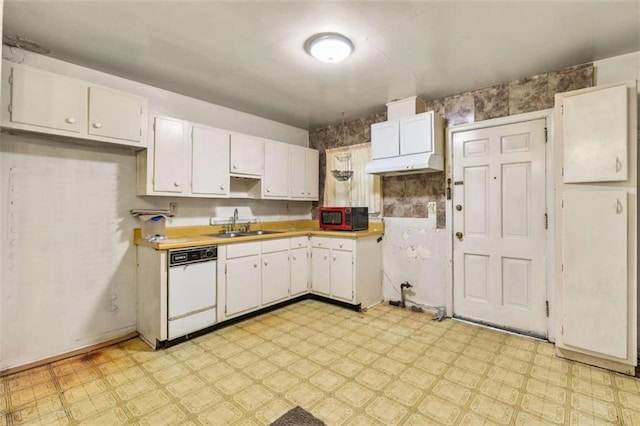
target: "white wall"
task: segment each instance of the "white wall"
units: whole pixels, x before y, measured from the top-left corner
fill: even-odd
[[[93,147],[41,136],[0,133],[0,260],[2,267],[0,282],[0,371],[9,368],[77,349],[126,334],[136,329],[135,247],[132,243],[133,228],[141,226],[129,213],[130,208],[167,208],[170,201],[178,201],[178,214],[167,226],[206,225],[212,216],[230,216],[237,207],[241,217],[257,217],[262,221],[310,218],[311,203],[264,200],[223,200],[136,196],[136,160],[134,151],[110,147]],[[45,57],[5,47],[3,54],[6,59],[148,97],[151,114],[161,114],[302,146],[308,146],[308,131],[290,126]]]

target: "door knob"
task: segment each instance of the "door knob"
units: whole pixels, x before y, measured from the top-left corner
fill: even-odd
[[[455,234],[456,238],[459,238],[457,239],[462,240],[463,234],[462,232],[456,232]]]
[[[462,210],[462,206],[458,204],[459,205],[455,205],[457,206],[455,207],[457,211],[461,211]]]

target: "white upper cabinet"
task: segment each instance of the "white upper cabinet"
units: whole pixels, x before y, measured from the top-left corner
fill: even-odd
[[[565,183],[626,181],[628,177],[628,105],[627,85],[621,84],[564,97],[562,106],[564,161],[564,174],[563,179]]]
[[[305,151],[305,161],[306,165],[305,176],[305,198],[311,200],[317,201],[319,197],[319,153],[317,150],[307,149]]]
[[[287,199],[289,194],[289,170],[286,166],[289,162],[289,145],[283,143],[265,140],[264,172],[262,194],[263,198]]]
[[[117,91],[91,86],[89,89],[89,123],[88,130],[89,134],[97,136],[113,138],[132,142],[141,143],[143,123],[142,120],[143,107],[142,98]]]
[[[290,148],[290,165],[289,169],[290,173],[290,199],[304,199],[306,192],[306,170],[307,166],[306,161],[306,149],[302,147],[292,146]]]
[[[414,116],[406,117],[400,120],[400,155],[408,155],[429,152],[433,152],[433,132],[432,130],[434,113],[425,113]]]
[[[2,126],[10,129],[105,142],[118,145],[142,148],[146,147],[147,99],[139,96],[98,86],[79,80],[22,65],[4,61],[3,74],[2,101],[6,108],[2,114]]]
[[[185,121],[162,117],[155,117],[153,137],[154,148],[153,167],[153,191],[161,193],[172,193],[181,194],[186,192],[187,188],[187,156],[188,150],[187,141],[185,135]]]
[[[263,176],[264,149],[264,139],[244,134],[231,133],[230,158],[230,170],[231,174],[257,176]]]
[[[11,72],[11,98],[9,106],[11,123],[42,127],[42,132],[51,129],[79,134],[86,126],[85,86],[81,82],[57,75],[34,69],[23,67],[12,67]]]
[[[226,131],[209,127],[193,124],[191,134],[191,194],[204,196],[209,195],[225,197],[229,195],[229,149],[230,133]]]
[[[372,144],[371,151],[373,159],[385,158],[398,156],[400,153],[399,143],[400,145],[400,125],[399,120],[394,120],[373,124],[371,127],[371,140]]]
[[[319,194],[319,152],[316,150],[295,146],[290,146],[290,183],[289,198],[300,200],[318,200]]]

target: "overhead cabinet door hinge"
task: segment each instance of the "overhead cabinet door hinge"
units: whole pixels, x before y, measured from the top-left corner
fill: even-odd
[[[545,301],[545,311],[546,317],[549,317],[549,301],[547,301],[549,300]]]
[[[548,129],[546,126],[544,129],[544,135],[545,143],[549,142],[548,141]]]
[[[548,228],[548,215],[546,212],[544,215],[544,225],[546,231]]]
[[[13,84],[13,75],[9,75],[9,83],[10,85]]]

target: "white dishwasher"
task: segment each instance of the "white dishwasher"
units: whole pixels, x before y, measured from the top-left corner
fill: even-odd
[[[169,251],[167,309],[168,317],[167,334],[169,340],[188,335],[212,325],[216,323],[217,265],[217,246],[207,246]]]

